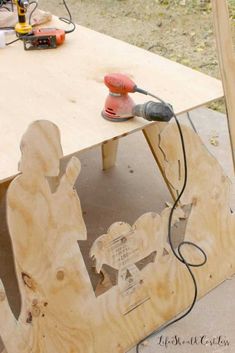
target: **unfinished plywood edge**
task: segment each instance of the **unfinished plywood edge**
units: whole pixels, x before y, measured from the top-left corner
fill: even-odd
[[[193,297],[193,285],[184,266],[172,254],[167,239],[167,230],[170,207],[166,208],[159,214],[149,212],[143,215],[132,225],[123,222],[113,223],[105,234],[99,236],[90,249],[90,254],[96,262],[97,273],[102,271],[103,266],[107,265],[117,271],[117,283],[105,291],[95,294],[77,241],[86,239],[86,229],[83,219],[79,198],[74,188],[74,184],[80,172],[80,164],[77,158],[71,158],[53,193],[48,182],[48,177],[56,177],[59,173],[59,161],[62,156],[59,129],[50,121],[37,121],[30,125],[22,139],[21,146],[22,155],[20,165],[21,174],[14,179],[7,192],[7,218],[13,249],[16,270],[22,302],[20,315],[18,321],[12,314],[3,285],[0,285],[0,334],[5,346],[7,353],[65,353],[69,352],[84,353],[125,353],[141,339],[190,305]],[[193,270],[197,279],[200,297],[235,272],[235,261],[234,256],[235,244],[234,233],[235,229],[234,216],[230,211],[228,200],[229,194],[229,181],[224,174],[219,164],[207,151],[199,138],[190,128],[182,127],[187,149],[189,177],[186,191],[182,199],[182,207],[177,209],[174,215],[173,224],[185,223],[185,240],[192,241],[203,248],[209,258],[205,267]],[[159,147],[163,154],[161,158],[164,173],[175,192],[179,191],[183,183],[182,154],[177,127],[173,124],[168,124],[160,133]],[[197,263],[201,261],[201,255],[193,248],[187,248],[185,252],[189,262]],[[207,176],[213,175],[213,180]]]
[[[235,168],[235,57],[234,53],[232,35],[230,25],[228,5],[227,0],[212,0],[213,17],[215,30],[216,39],[218,56],[220,69],[225,95],[228,117],[228,122],[230,137],[234,168]]]
[[[158,123],[152,124],[144,128],[142,131],[151,151],[160,171],[164,180],[173,199],[175,199],[176,195],[174,190],[165,176],[164,169],[164,156],[162,151],[160,148],[160,134],[162,130],[166,127],[167,123]]]

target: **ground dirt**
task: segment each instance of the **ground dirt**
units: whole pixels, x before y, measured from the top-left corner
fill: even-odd
[[[164,56],[170,59],[181,63],[208,74],[219,78],[219,71],[216,53],[216,48],[212,22],[211,5],[207,0],[94,0],[67,0],[68,5],[75,21],[79,24],[101,32]],[[39,0],[40,7],[50,11],[57,15],[62,16],[67,13],[64,8],[63,1],[55,0]],[[235,0],[230,0],[231,23],[233,23],[235,15]],[[211,105],[212,108],[224,111],[223,102],[219,101]]]

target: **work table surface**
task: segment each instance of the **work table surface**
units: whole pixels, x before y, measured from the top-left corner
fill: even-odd
[[[138,86],[155,94],[171,104],[177,114],[187,111],[222,97],[223,93],[221,82],[206,75],[147,51],[86,28],[79,26],[74,33],[67,35],[65,43],[60,47],[54,50],[24,51],[22,42],[18,42],[0,51],[0,80],[1,84],[0,103],[1,110],[0,151],[0,182],[17,173],[17,164],[20,158],[19,146],[21,137],[27,127],[32,121],[40,119],[48,119],[57,124],[60,130],[64,155],[68,155],[100,144],[105,141],[142,129],[149,123],[140,118],[135,118],[127,122],[119,123],[114,123],[107,121],[100,116],[108,91],[107,87],[103,83],[103,78],[106,73],[119,72],[127,74],[135,81]],[[136,93],[131,96],[137,103],[147,102],[149,98]],[[46,26],[60,28],[64,25],[54,17],[53,23]]]

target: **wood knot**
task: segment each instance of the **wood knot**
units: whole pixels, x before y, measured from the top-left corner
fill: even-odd
[[[121,344],[119,343],[117,346],[117,352],[119,353],[123,353],[123,348]]]
[[[26,323],[30,323],[28,324],[32,323],[32,313],[30,312],[29,311],[28,316],[26,319]]]
[[[121,243],[126,243],[127,242],[127,238],[125,236],[121,239]]]
[[[33,306],[32,311],[32,316],[35,317],[39,317],[41,312],[40,308],[37,306]]]
[[[22,279],[25,285],[29,288],[33,290],[35,290],[35,286],[36,288],[34,280],[27,274],[26,273],[22,273]]]
[[[58,270],[56,276],[57,280],[60,281],[64,280],[65,274],[63,270]]]
[[[32,302],[33,307],[34,306],[38,305],[38,300],[37,299],[33,299]]]
[[[162,256],[166,256],[170,254],[169,253],[164,247]]]

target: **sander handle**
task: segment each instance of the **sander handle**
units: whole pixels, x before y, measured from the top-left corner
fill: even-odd
[[[143,118],[149,121],[154,121],[167,122],[171,120],[171,119],[174,115],[172,107],[170,104],[165,104],[160,102],[156,102],[150,101],[148,103],[135,105],[132,112],[133,112],[133,116],[138,116]]]
[[[109,88],[110,93],[119,94],[119,95],[123,95],[136,92],[136,88],[137,88],[136,84],[127,76],[123,74],[117,73],[112,73],[114,74],[109,74],[104,77],[104,81],[105,85]]]

